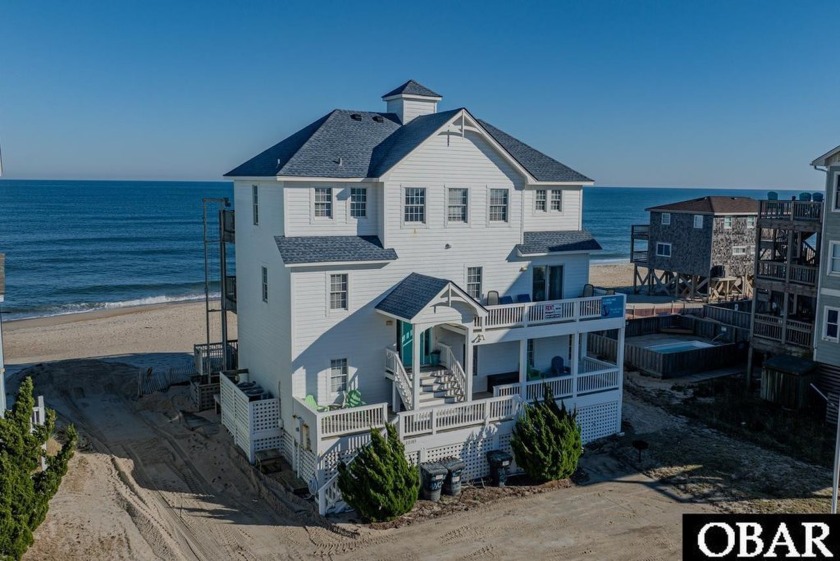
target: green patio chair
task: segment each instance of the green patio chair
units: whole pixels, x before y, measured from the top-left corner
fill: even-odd
[[[312,394],[308,394],[305,398],[304,402],[308,407],[317,412],[327,411],[329,407],[318,405],[316,399]]]
[[[344,408],[350,408],[359,407],[367,404],[361,399],[361,394],[359,390],[354,389],[347,392],[344,401]]]

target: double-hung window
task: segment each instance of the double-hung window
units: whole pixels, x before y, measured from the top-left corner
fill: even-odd
[[[326,187],[316,187],[314,190],[314,218],[333,218],[333,211],[332,188]]]
[[[743,256],[747,255],[747,247],[745,246],[733,246],[733,256]]]
[[[426,223],[426,189],[417,187],[407,187],[404,191],[404,223]]]
[[[332,359],[330,362],[330,387],[333,394],[347,391],[348,369],[348,362],[346,358],[340,359]]]
[[[466,288],[469,295],[477,300],[481,299],[482,289],[482,267],[467,267],[467,279]]]
[[[252,206],[253,224],[258,226],[259,222],[259,189],[258,185],[252,185]]]
[[[562,190],[551,190],[551,210],[553,211],[562,212]]]
[[[829,241],[829,268],[828,270],[829,274],[840,275],[840,242],[836,241]]]
[[[268,288],[268,271],[266,267],[261,267],[261,286],[262,302],[268,302],[269,295]]]
[[[829,307],[825,307],[825,312],[823,330],[823,339],[829,341],[836,342],[840,342],[840,331],[837,326],[840,326],[840,309]]]
[[[733,225],[733,217],[731,216],[725,216],[723,219],[723,225],[724,229],[731,229]]]
[[[367,188],[353,188],[351,188],[350,205],[350,214],[351,218],[367,218]]]
[[[465,188],[449,188],[447,196],[447,222],[452,223],[468,223],[468,190]]]
[[[344,310],[348,309],[348,275],[346,274],[330,274],[330,287],[329,300],[330,310]]]
[[[702,229],[703,227],[703,215],[694,215],[693,222],[693,227],[696,229]]]
[[[671,257],[672,248],[670,243],[657,242],[656,247],[656,255],[660,257]]]
[[[661,216],[661,225],[665,226],[671,224],[671,214],[669,213],[662,213]]]
[[[750,216],[746,217],[746,227],[750,229],[755,228],[756,221],[756,217],[754,216]]]
[[[489,218],[490,222],[508,222],[508,189],[490,189],[489,210]]]
[[[547,211],[547,190],[535,190],[535,211],[542,212]]]

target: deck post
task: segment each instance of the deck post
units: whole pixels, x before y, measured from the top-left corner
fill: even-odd
[[[519,373],[520,393],[522,399],[527,400],[527,374],[528,368],[527,359],[528,355],[527,351],[528,343],[528,339],[520,339]]]
[[[570,358],[570,371],[572,378],[572,399],[576,404],[577,396],[577,392],[579,368],[579,363],[581,355],[580,350],[580,341],[581,337],[579,332],[574,332],[572,335],[572,355]]]
[[[419,409],[420,384],[421,364],[421,331],[418,330],[418,324],[412,324],[412,331],[413,335],[412,340],[412,382],[414,395],[413,396],[413,409],[415,410]]]
[[[624,377],[623,373],[624,363],[625,340],[626,322],[625,323],[625,327],[621,327],[618,331],[617,350],[617,360],[616,360],[618,371],[618,387],[621,397],[618,401],[618,417],[617,421],[618,425],[616,428],[617,432],[621,433],[623,393],[623,381]]]
[[[474,379],[473,372],[473,325],[468,322],[465,343],[464,372],[466,381],[465,396],[465,401],[472,401]]]

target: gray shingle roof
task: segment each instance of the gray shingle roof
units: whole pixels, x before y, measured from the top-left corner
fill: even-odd
[[[383,99],[392,96],[402,94],[423,96],[432,97],[442,97],[441,95],[435,92],[413,80],[408,80],[407,82],[382,96]]]
[[[416,273],[412,273],[404,279],[376,305],[377,309],[404,319],[409,320],[413,318],[425,308],[451,281]]]
[[[759,211],[759,201],[748,197],[718,196],[708,196],[699,198],[647,208],[646,211],[663,211],[708,214],[738,214],[757,215]]]
[[[492,137],[538,181],[581,182],[592,182],[593,180],[518,140],[483,120],[478,121]]]
[[[335,110],[229,172],[224,176],[243,176],[266,177],[280,176],[352,178],[367,177],[373,150],[401,126],[395,114],[344,110]],[[381,123],[373,118],[381,117]]]
[[[577,251],[595,251],[603,249],[589,232],[584,230],[576,231],[558,231],[524,232],[524,244],[519,244],[515,247],[521,254],[525,255]]]
[[[370,261],[389,261],[398,259],[394,249],[384,248],[381,242],[377,236],[314,236],[296,237],[276,236],[275,240],[285,265]]]

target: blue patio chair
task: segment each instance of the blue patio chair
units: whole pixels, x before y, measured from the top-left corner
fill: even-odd
[[[501,305],[514,304],[512,296],[507,296],[507,295],[501,297],[500,302]]]
[[[529,294],[518,294],[516,298],[517,303],[529,303],[531,302],[531,298]]]
[[[558,356],[552,357],[551,366],[551,372],[552,376],[561,376],[570,371],[565,366],[563,357]]]

